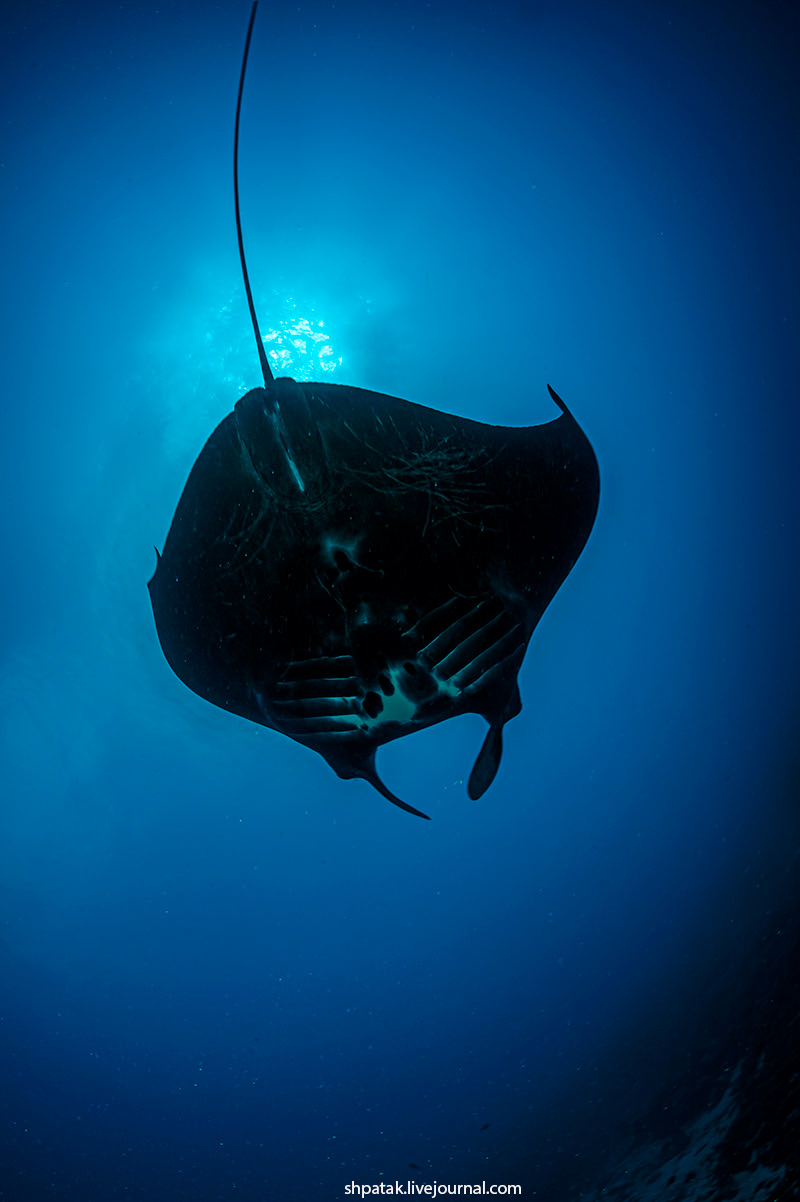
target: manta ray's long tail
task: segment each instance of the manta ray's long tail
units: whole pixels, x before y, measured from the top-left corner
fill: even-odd
[[[252,296],[244,249],[240,212],[238,180],[238,149],[241,105],[250,43],[258,4],[258,0],[253,3],[246,39],[242,62],[236,109],[234,141],[234,190],[236,225],[241,266],[246,293],[263,376],[268,398],[270,394],[269,387],[274,378],[268,363],[259,327]]]

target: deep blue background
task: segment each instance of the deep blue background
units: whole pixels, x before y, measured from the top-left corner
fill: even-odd
[[[507,730],[504,766],[490,793],[472,804],[464,787],[484,726],[472,715],[386,747],[379,759],[388,786],[434,820],[407,817],[360,782],[341,783],[312,752],[210,707],[181,686],[161,657],[145,588],[189,468],[211,429],[259,378],[237,262],[231,188],[232,123],[248,3],[65,3],[2,7],[2,587],[3,1199],[336,1199],[355,1181],[522,1182],[529,1197],[577,1197],[623,1130],[687,1069],[688,1015],[703,1015],[714,977],[747,962],[776,910],[791,904],[797,853],[798,578],[798,24],[784,5],[520,3],[260,5],[241,124],[241,190],[251,274],[264,329],[323,320],[336,370],[328,377],[497,424],[532,424],[556,416],[545,383],[561,392],[594,443],[603,476],[599,520],[584,554],[539,626],[520,677],[525,711]],[[299,348],[290,370],[311,371]]]

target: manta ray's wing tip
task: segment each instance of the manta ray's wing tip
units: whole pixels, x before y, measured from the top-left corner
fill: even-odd
[[[548,383],[547,385],[548,391],[551,397],[561,410],[565,413],[570,413],[566,405],[562,399]]]

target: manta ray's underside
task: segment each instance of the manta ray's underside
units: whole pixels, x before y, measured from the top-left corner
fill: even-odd
[[[320,753],[342,778],[365,778],[396,805],[420,814],[389,791],[376,773],[375,753],[382,744],[465,712],[480,713],[490,726],[470,776],[468,794],[477,799],[490,785],[500,764],[503,726],[522,708],[516,677],[537,622],[583,549],[596,516],[600,479],[594,452],[578,424],[551,388],[561,415],[547,424],[526,428],[497,427],[459,418],[393,397],[349,387],[272,378],[258,330],[242,251],[242,263],[265,384],[247,393],[213,433],[192,468],[149,590],[161,646],[174,672],[194,691],[219,707],[280,732]],[[254,6],[240,79],[238,119]]]

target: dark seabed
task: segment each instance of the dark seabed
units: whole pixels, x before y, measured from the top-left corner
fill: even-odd
[[[546,383],[562,394],[597,450],[602,482],[599,518],[585,551],[539,625],[520,675],[524,712],[507,727],[504,762],[492,790],[472,803],[464,788],[485,724],[472,714],[387,746],[378,757],[387,786],[434,820],[405,815],[360,781],[341,782],[312,751],[205,704],[173,676],[158,646],[146,587],[188,471],[211,429],[260,378],[238,267],[231,187],[232,130],[248,2],[43,3],[2,5],[3,516],[2,665],[2,1200],[163,1199],[313,1202],[345,1198],[348,1185],[520,1185],[525,1199],[773,1202],[800,1196],[798,813],[798,443],[798,8],[780,4],[629,3],[260,4],[242,116],[241,187],[249,263],[262,325],[285,352],[285,373],[357,385],[493,424],[527,425],[555,418]]]

